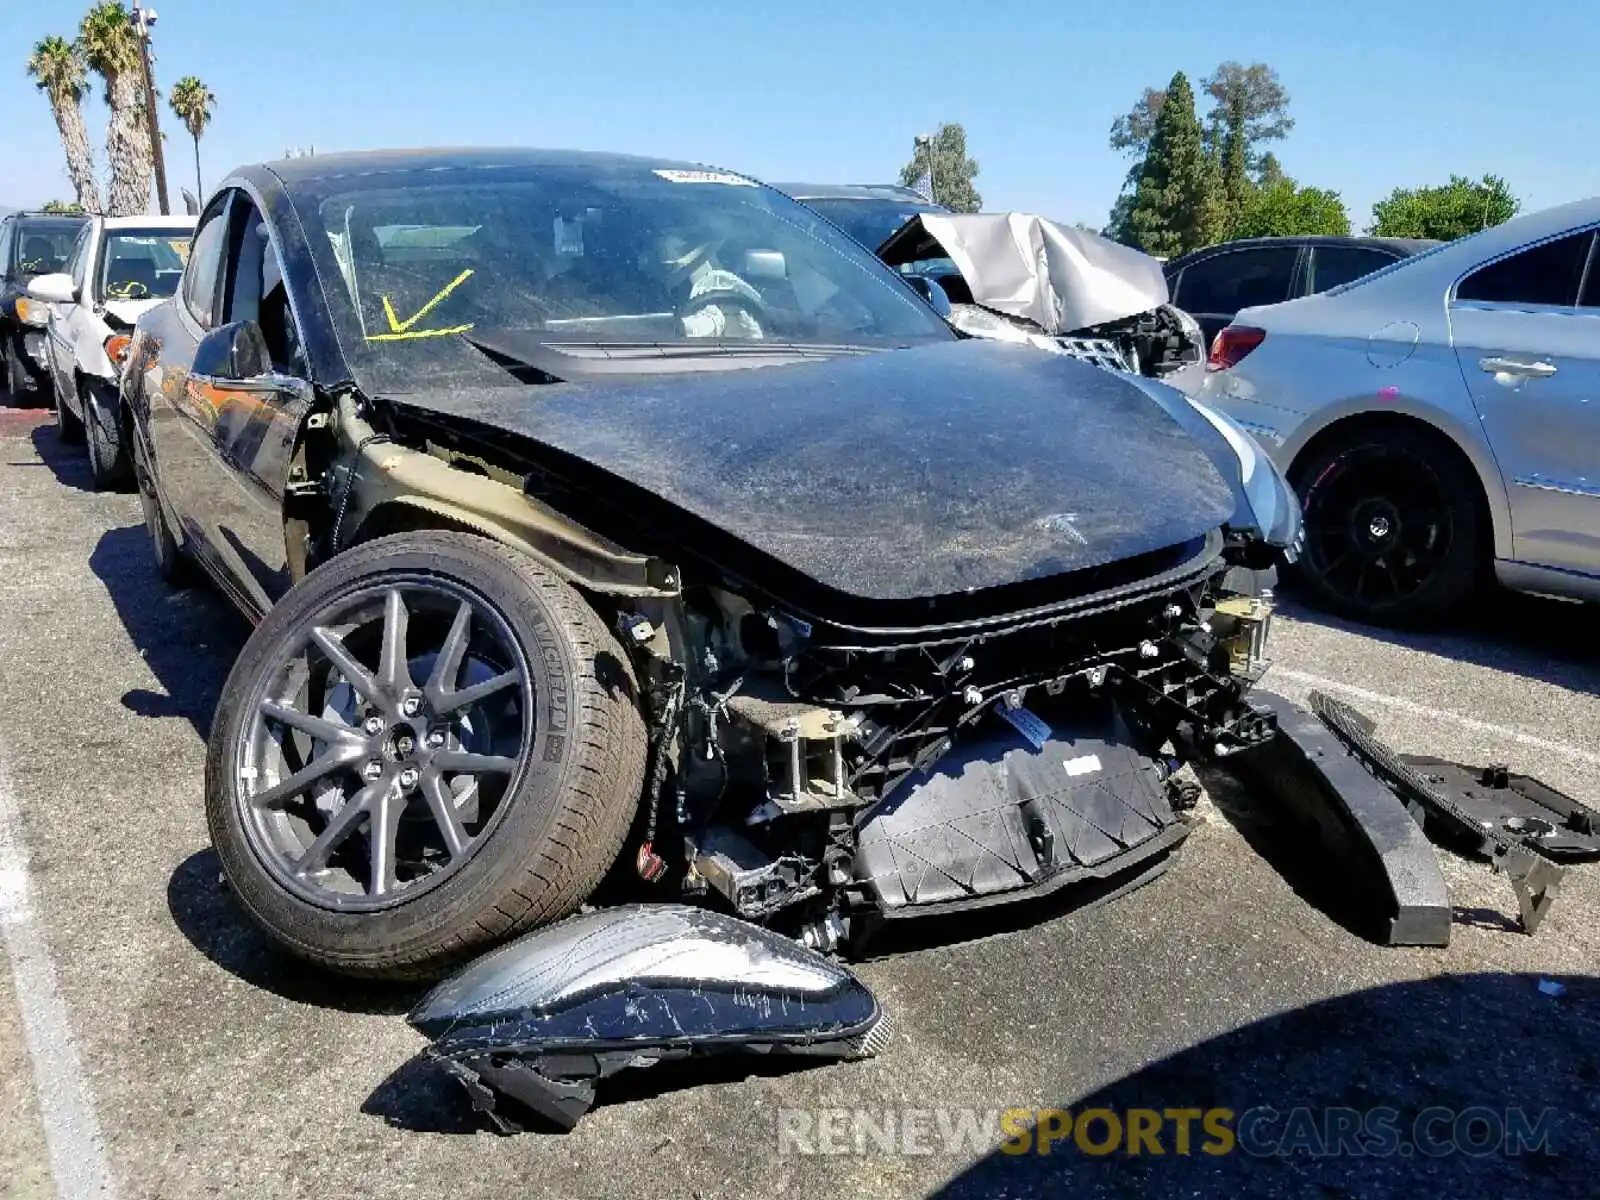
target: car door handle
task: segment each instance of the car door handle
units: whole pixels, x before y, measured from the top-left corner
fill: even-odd
[[[1479,368],[1486,373],[1533,379],[1550,377],[1557,373],[1557,367],[1553,364],[1541,361],[1527,361],[1502,357],[1485,357],[1479,361]]]

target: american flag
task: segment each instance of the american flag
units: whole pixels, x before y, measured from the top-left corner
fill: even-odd
[[[933,201],[933,192],[931,170],[925,169],[912,184],[911,188],[929,202]]]

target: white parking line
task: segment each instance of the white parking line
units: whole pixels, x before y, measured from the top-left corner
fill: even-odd
[[[1324,691],[1342,693],[1353,698],[1394,708],[1419,716],[1448,723],[1595,766],[1600,766],[1600,754],[1564,743],[1541,738],[1528,733],[1415,702],[1404,698],[1373,691],[1319,676],[1282,667],[1274,667],[1267,677],[1268,685],[1273,678],[1286,680]]]
[[[55,1185],[60,1200],[110,1200],[115,1196],[93,1103],[72,1035],[42,927],[34,906],[27,848],[23,839],[20,811],[3,754],[0,748],[0,939],[10,960],[24,1037],[30,1058]]]

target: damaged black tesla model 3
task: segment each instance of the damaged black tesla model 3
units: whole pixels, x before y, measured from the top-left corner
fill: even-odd
[[[1292,495],[1245,435],[1162,384],[1035,350],[958,337],[904,281],[811,211],[740,175],[681,164],[599,155],[477,151],[318,156],[236,171],[202,214],[181,295],[141,320],[126,376],[138,477],[158,563],[170,575],[197,564],[258,623],[230,677],[211,734],[206,807],[217,852],[242,906],[290,950],[329,968],[369,976],[430,977],[518,933],[575,912],[618,864],[655,898],[721,909],[826,950],[848,946],[883,921],[1016,899],[1092,878],[1133,881],[1155,870],[1187,830],[1174,770],[1185,757],[1226,754],[1272,735],[1271,721],[1244,698],[1259,670],[1270,604],[1258,591],[1299,532]]]

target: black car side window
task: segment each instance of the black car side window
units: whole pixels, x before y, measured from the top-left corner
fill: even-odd
[[[9,280],[11,273],[11,265],[13,238],[15,224],[14,220],[7,220],[0,224],[0,280]]]
[[[1295,246],[1274,247],[1224,252],[1190,265],[1184,270],[1180,285],[1179,307],[1196,314],[1232,314],[1246,307],[1276,303],[1287,299],[1299,251]]]
[[[227,323],[255,321],[261,329],[276,370],[302,378],[307,374],[299,333],[288,298],[279,256],[260,211],[241,195],[235,205],[233,227],[236,231],[228,252],[226,319]]]
[[[1456,300],[1512,305],[1541,305],[1569,307],[1577,303],[1579,288],[1594,237],[1594,232],[1586,230],[1536,245],[1478,269],[1461,281],[1456,290]]]
[[[182,294],[185,307],[202,328],[209,329],[215,325],[220,278],[228,226],[227,215],[231,192],[224,192],[214,199],[201,218],[192,243],[183,281]]]
[[[1367,247],[1322,245],[1313,247],[1311,293],[1319,293],[1362,277],[1394,261],[1395,255]]]

